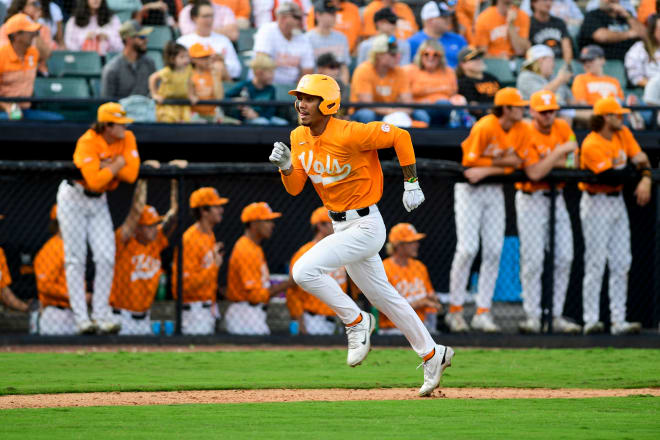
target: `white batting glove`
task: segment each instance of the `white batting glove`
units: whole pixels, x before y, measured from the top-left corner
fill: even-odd
[[[291,154],[290,150],[287,145],[281,142],[275,142],[274,147],[271,154],[269,158],[270,162],[277,166],[282,170],[287,170],[291,168]]]
[[[425,198],[418,181],[412,183],[405,181],[404,183],[403,204],[406,210],[409,212],[418,207],[424,202]]]

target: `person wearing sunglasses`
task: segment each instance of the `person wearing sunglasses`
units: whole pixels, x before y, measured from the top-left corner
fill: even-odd
[[[419,47],[423,42],[429,39],[434,39],[443,46],[447,65],[453,69],[457,68],[458,62],[458,54],[461,49],[467,45],[466,39],[462,36],[451,31],[453,23],[454,12],[444,3],[433,1],[429,1],[422,7],[421,14],[421,18],[423,22],[423,29],[408,39],[411,49],[411,53],[416,54]]]

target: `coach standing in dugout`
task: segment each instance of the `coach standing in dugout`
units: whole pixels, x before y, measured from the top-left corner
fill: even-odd
[[[73,158],[81,174],[81,178],[63,180],[59,187],[57,195],[57,217],[64,245],[66,281],[75,321],[79,334],[92,333],[97,330],[103,333],[111,333],[120,331],[120,324],[114,320],[109,303],[109,299],[113,278],[115,254],[115,245],[112,221],[105,192],[115,190],[120,182],[134,183],[138,176],[140,161],[134,134],[126,128],[126,124],[133,122],[119,103],[109,102],[98,107],[96,123],[78,140]],[[89,317],[85,300],[85,278],[88,241],[93,254],[95,270],[92,305],[94,323]]]
[[[590,123],[591,131],[583,141],[581,151],[581,168],[590,170],[599,175],[603,184],[579,183],[579,188],[583,191],[580,203],[580,212],[585,248],[584,261],[583,304],[584,334],[603,332],[603,323],[599,320],[600,294],[605,264],[609,269],[609,282],[608,286],[612,334],[636,333],[641,330],[641,323],[626,321],[626,307],[629,270],[632,262],[629,220],[619,177],[629,161],[641,172],[642,177],[634,192],[637,204],[643,206],[650,202],[652,183],[649,158],[641,149],[630,130],[623,125],[623,118],[630,110],[622,108],[615,98],[610,97],[601,99],[595,103]]]

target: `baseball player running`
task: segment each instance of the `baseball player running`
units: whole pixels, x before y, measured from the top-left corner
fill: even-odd
[[[115,253],[115,245],[112,222],[107,202],[106,192],[116,189],[120,181],[134,183],[138,176],[140,161],[134,134],[126,128],[126,124],[133,122],[118,103],[109,102],[99,106],[97,113],[97,122],[78,140],[73,158],[81,173],[81,178],[76,180],[62,180],[57,195],[57,217],[64,245],[66,280],[71,306],[79,333],[93,333],[97,328],[101,332],[118,332],[121,325],[114,320],[109,303],[109,299],[113,276]],[[88,240],[93,253],[95,269],[92,306],[94,323],[90,320],[85,301],[85,273]]]
[[[328,273],[345,266],[348,274],[373,305],[388,316],[406,337],[415,351],[423,359],[424,382],[419,391],[420,396],[429,396],[439,384],[444,369],[450,366],[454,352],[451,347],[436,345],[427,329],[409,304],[388,282],[382,262],[378,253],[385,241],[386,229],[376,204],[382,196],[383,180],[377,149],[394,147],[403,170],[404,180],[403,206],[410,212],[425,200],[417,178],[413,146],[408,132],[383,122],[361,123],[340,120],[333,117],[340,107],[340,90],[336,81],[326,75],[312,74],[301,77],[296,89],[288,93],[297,97],[295,104],[301,126],[293,130],[290,137],[292,152],[284,143],[276,142],[269,160],[279,168],[286,191],[295,196],[301,192],[308,177],[326,207],[333,221],[334,233],[322,239],[301,257],[292,269],[293,278],[298,285],[330,306],[345,325],[348,339],[347,364],[353,367],[363,362],[371,348],[370,337],[375,324],[373,315],[360,310],[356,303],[342,291],[339,285]]]
[[[609,283],[608,287],[611,319],[611,334],[619,334],[640,332],[641,323],[626,321],[626,309],[628,274],[631,264],[630,226],[625,203],[622,193],[623,186],[617,182],[617,171],[626,167],[628,160],[642,172],[642,177],[634,192],[638,206],[644,206],[650,201],[652,184],[649,159],[641,149],[628,128],[623,125],[623,114],[630,113],[613,98],[603,98],[594,104],[590,125],[592,130],[582,143],[581,154],[581,168],[590,170],[607,180],[612,180],[612,184],[599,184],[579,183],[581,191],[580,212],[585,248],[584,260],[583,305],[584,333],[588,334],[603,331],[603,325],[599,318],[601,284],[606,263],[609,269]]]

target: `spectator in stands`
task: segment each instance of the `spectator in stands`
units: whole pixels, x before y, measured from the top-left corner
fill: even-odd
[[[248,29],[251,25],[251,9],[250,0],[213,0],[214,4],[216,4],[229,7],[233,12],[236,18],[237,24],[240,29]]]
[[[572,41],[565,23],[562,19],[555,17],[551,15],[551,8],[553,4],[553,0],[533,0],[531,4],[533,14],[531,17],[529,39],[532,45],[546,45],[552,49],[556,58],[563,58],[565,63],[570,64],[573,58],[573,46]]]
[[[275,100],[275,89],[272,84],[276,64],[268,55],[262,54],[257,54],[250,64],[253,74],[253,78],[238,83],[226,92],[226,98],[239,98],[242,100],[256,100],[270,101]],[[238,113],[232,113],[242,121],[247,124],[264,125],[289,125],[288,121],[276,115],[277,108],[272,106],[248,106],[242,105],[237,107]]]
[[[178,14],[181,2],[177,0],[107,0],[109,8],[113,11],[130,12],[130,17],[142,25],[152,25],[177,27],[174,19]]]
[[[351,62],[348,41],[345,35],[338,31],[334,30],[336,20],[335,17],[337,10],[331,0],[317,0],[315,3],[315,16],[316,26],[305,34],[312,47],[315,59],[326,53],[332,53],[341,64],[341,69],[340,78],[345,83],[350,82],[350,76],[348,66]]]
[[[443,46],[447,65],[454,70],[458,64],[458,52],[468,44],[465,38],[458,34],[451,32],[453,12],[445,3],[440,3],[433,0],[425,3],[421,11],[421,18],[423,22],[423,29],[407,40],[410,45],[411,54],[416,54],[421,43],[429,39],[433,39],[439,42]]]
[[[41,27],[36,37],[33,41],[33,44],[37,49],[39,53],[39,70],[42,74],[47,75],[47,71],[46,60],[50,57],[52,50],[57,47],[52,38],[52,34],[49,26],[42,23],[42,4],[37,0],[13,0],[9,6],[7,13],[7,20],[17,14],[21,13],[26,15],[35,22],[41,23]],[[3,24],[0,30],[0,46],[9,42],[8,38],[8,34]]]
[[[191,16],[196,26],[194,32],[177,38],[177,42],[189,49],[194,43],[199,43],[205,46],[210,46],[214,51],[217,57],[223,60],[231,78],[236,78],[240,77],[242,68],[234,47],[230,40],[226,36],[213,31],[214,15],[214,10],[209,0],[198,0],[191,9]]]
[[[474,44],[485,50],[488,56],[510,59],[515,56],[523,56],[530,46],[529,37],[530,21],[529,16],[514,5],[513,0],[495,0],[495,5],[484,10],[478,17],[476,22]]]
[[[349,50],[352,54],[356,49],[359,37],[362,27],[362,21],[358,6],[350,1],[334,0],[329,1],[336,9],[334,29],[344,34],[347,38],[349,45]],[[310,30],[315,27],[315,12],[313,8],[307,16],[307,29]]]
[[[142,26],[134,20],[129,20],[121,26],[119,33],[124,45],[121,55],[116,56],[104,66],[101,79],[101,96],[108,98],[122,98],[132,95],[149,96],[149,78],[156,70],[154,61],[150,57],[146,56],[148,35],[152,32],[152,28]]]
[[[646,105],[656,106],[660,106],[660,74],[657,74],[649,80],[644,89],[643,100]],[[656,124],[660,125],[660,113],[657,114],[656,120]]]
[[[24,302],[16,296],[10,287],[12,280],[8,267],[6,257],[3,249],[0,246],[0,302],[4,303],[9,308],[23,312],[28,312],[29,308],[29,302]],[[4,218],[4,215],[0,215],[0,220]]]
[[[119,32],[121,25],[119,18],[110,11],[105,0],[78,0],[74,15],[67,21],[65,32],[65,45],[68,50],[77,51],[95,51],[103,56],[110,52],[119,52],[124,48]]]
[[[314,58],[312,46],[304,35],[300,34],[303,18],[302,11],[296,3],[289,2],[280,4],[276,12],[277,18],[276,22],[266,24],[259,29],[255,36],[254,50],[255,54],[263,53],[271,57],[276,63],[273,84],[288,84],[295,85],[300,77],[309,73],[313,73],[314,67]]]
[[[358,65],[363,63],[368,60],[370,51],[373,43],[378,36],[382,35],[393,36],[396,40],[399,56],[399,65],[403,66],[408,65],[411,61],[411,56],[410,45],[406,39],[400,39],[395,36],[397,17],[390,8],[383,8],[374,14],[374,20],[377,31],[377,35],[361,42],[358,47],[358,52],[356,61]]]
[[[619,2],[623,8],[631,14],[635,18],[637,18],[637,12],[633,3],[634,2],[636,4],[640,2],[637,0],[619,0]],[[601,0],[589,0],[585,8],[586,13],[599,9],[601,6]],[[639,22],[643,23],[642,21]]]
[[[572,87],[573,96],[578,104],[593,106],[599,99],[612,96],[620,100],[624,100],[624,94],[618,79],[604,74],[603,68],[605,64],[605,52],[600,46],[594,45],[590,45],[583,48],[580,53],[580,58],[584,67],[585,73],[577,75],[574,79]]]
[[[198,100],[192,80],[193,71],[188,50],[180,44],[171,41],[166,44],[163,52],[164,68],[152,74],[149,78],[149,87],[152,98],[158,103],[156,107],[156,118],[158,122],[176,123],[181,122],[189,122],[191,118],[191,105],[178,105],[162,104],[167,99],[188,99],[193,106]]]
[[[379,35],[374,39],[368,60],[358,66],[353,75],[351,85],[351,102],[398,103],[412,103],[413,101],[410,89],[410,83],[406,73],[402,67],[398,66],[398,49],[395,36]],[[410,126],[413,120],[429,123],[431,118],[426,111],[395,107],[376,107],[372,108],[360,108],[351,116],[355,120],[364,123],[381,120],[390,121],[393,125]]]
[[[645,38],[646,32],[645,26],[638,22],[632,14],[619,4],[619,0],[600,0],[600,8],[587,13],[578,37],[578,45],[582,48],[594,44],[603,47],[606,60],[623,60],[628,49],[640,38]]]
[[[347,102],[350,100],[350,96],[348,82],[343,82],[340,76],[342,66],[332,53],[325,53],[317,58],[316,63],[316,73],[327,75],[336,80],[340,88],[341,102]],[[347,111],[345,107],[340,107],[335,117],[342,119],[346,118]]]
[[[647,38],[633,44],[626,54],[624,63],[626,68],[627,76],[631,84],[637,87],[645,87],[650,79],[660,73],[660,15],[654,14],[648,17],[647,24]]]
[[[565,24],[570,35],[576,36],[584,19],[584,14],[574,0],[552,0],[549,13],[552,17],[559,19]],[[531,0],[523,0],[520,6],[521,9],[531,17],[534,13],[531,6]],[[539,43],[531,42],[535,44]]]
[[[41,26],[25,14],[19,12],[7,20],[2,28],[8,35],[9,42],[0,46],[0,97],[32,97],[39,59],[39,52],[33,43]],[[22,103],[0,102],[0,119],[53,120],[62,120],[62,116],[56,113],[40,110],[30,109],[31,104],[27,102]]]
[[[398,39],[406,40],[418,31],[418,26],[413,11],[406,3],[393,0],[372,0],[365,8],[363,12],[363,18],[364,26],[362,29],[362,37],[369,37],[379,33],[375,24],[375,14],[383,8],[390,8],[397,18],[395,25],[395,34]]]
[[[495,94],[501,87],[497,78],[493,75],[486,71],[486,67],[483,60],[484,52],[474,47],[469,46],[464,48],[459,52],[458,57],[459,64],[456,73],[458,80],[458,93],[466,98],[469,105],[486,104],[491,104]],[[479,110],[472,110],[470,113],[474,116],[479,117],[483,115],[485,111]]]
[[[230,79],[222,60],[212,60],[215,54],[210,46],[203,46],[199,42],[190,47],[189,53],[193,66],[192,81],[195,93],[199,100],[220,100],[224,98],[224,93],[223,78]],[[213,105],[197,105],[192,107],[193,119],[199,118],[207,122],[227,122],[224,113],[220,107]]]
[[[229,7],[215,3],[210,3],[213,9],[213,21],[212,28],[214,32],[227,36],[233,42],[237,41],[239,36],[239,28],[234,13]],[[195,25],[190,14],[194,3],[190,3],[182,9],[178,19],[179,31],[183,35],[195,32]]]
[[[476,20],[481,11],[488,5],[485,1],[477,0],[457,0],[455,7],[455,11],[457,24],[457,29],[456,31],[466,39],[470,45],[474,45],[475,28]]]

